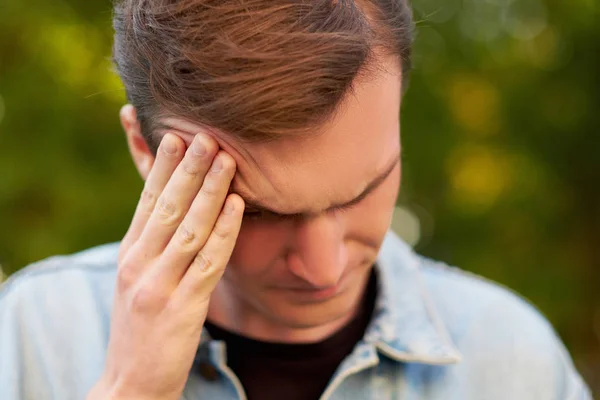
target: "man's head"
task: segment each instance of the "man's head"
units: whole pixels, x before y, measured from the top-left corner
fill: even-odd
[[[149,172],[159,140],[167,130],[181,136],[188,144],[198,131],[209,133],[235,159],[238,169],[231,188],[247,201],[246,216],[228,269],[214,294],[209,317],[235,327],[254,336],[273,339],[272,331],[290,340],[303,340],[285,329],[319,332],[351,317],[389,224],[400,180],[399,112],[401,93],[407,79],[412,33],[411,13],[404,0],[273,1],[269,0],[228,1],[224,0],[124,0],[115,7],[115,62],[133,107],[124,107],[121,116],[135,163],[143,177]]]

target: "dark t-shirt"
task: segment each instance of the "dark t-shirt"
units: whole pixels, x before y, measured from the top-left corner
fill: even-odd
[[[227,363],[241,381],[249,400],[306,400],[317,399],[321,396],[335,371],[344,358],[351,352],[356,344],[363,336],[373,314],[377,288],[376,275],[373,269],[359,311],[353,320],[331,336],[317,343],[303,344],[287,344],[266,342],[250,339],[225,330],[206,321],[205,326],[213,339],[225,341],[227,346]]]

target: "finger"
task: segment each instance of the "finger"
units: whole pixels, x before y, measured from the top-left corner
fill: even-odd
[[[244,205],[243,199],[238,194],[230,194],[204,247],[198,252],[185,273],[179,285],[173,293],[171,301],[187,303],[190,301],[199,302],[207,301],[223,273],[233,251],[239,232],[242,220]]]
[[[183,159],[179,164],[157,200],[156,205],[141,234],[139,241],[144,253],[152,257],[161,253],[172,237],[175,231],[187,213],[192,202],[203,182],[205,176],[218,149],[218,145],[210,136],[203,134],[196,134]]]
[[[139,237],[155,207],[156,202],[184,154],[185,143],[176,135],[167,133],[163,137],[159,148],[157,152],[155,161],[145,183],[131,223],[126,234],[121,243],[120,251],[123,255]]]
[[[163,282],[174,286],[178,285],[188,267],[200,249],[204,246],[212,231],[219,216],[228,193],[231,182],[235,173],[235,162],[231,156],[222,151],[217,154],[210,170],[206,175],[204,181],[189,210],[161,256],[161,262],[157,264],[158,282]]]

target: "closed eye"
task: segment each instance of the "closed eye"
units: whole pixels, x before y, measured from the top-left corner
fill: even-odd
[[[259,220],[264,221],[277,221],[294,220],[302,218],[304,216],[301,214],[279,214],[273,213],[266,211],[247,209],[244,213],[244,218],[248,220],[259,221]]]
[[[249,208],[244,211],[244,218],[248,220],[257,221],[280,221],[297,220],[308,217],[306,215],[300,214],[281,214],[273,213],[268,211],[260,210],[256,210]],[[336,207],[328,211],[331,212],[344,212],[349,210],[359,203],[362,199],[361,200]]]

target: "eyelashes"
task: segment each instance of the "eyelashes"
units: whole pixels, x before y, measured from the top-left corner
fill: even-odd
[[[360,201],[356,202],[354,202],[349,204],[343,205],[338,207],[331,211],[336,212],[342,212],[340,213],[346,212],[350,210],[357,205]]]
[[[249,211],[244,213],[244,218],[248,220],[255,221],[279,221],[296,220],[304,217],[300,214],[289,214],[284,215],[276,214],[271,213],[262,211]]]
[[[295,220],[299,220],[307,218],[307,216],[302,214],[276,214],[259,210],[255,211],[251,210],[244,212],[244,219],[252,221],[268,221],[277,222]],[[350,210],[360,202],[356,202],[354,203],[345,205],[337,207],[334,209],[328,210],[328,212],[333,213],[342,213],[346,212]]]

